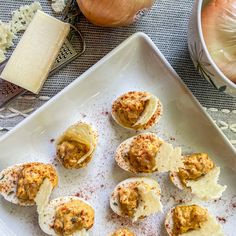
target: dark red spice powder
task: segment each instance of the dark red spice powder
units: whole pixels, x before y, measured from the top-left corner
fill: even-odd
[[[74,195],[77,197],[79,197],[84,199],[85,200],[89,200],[89,196],[82,193],[83,192],[79,192]]]
[[[218,216],[216,217],[218,221],[222,223],[226,223],[226,219],[224,217],[220,217]]]
[[[52,143],[56,140],[52,138],[51,140],[50,138],[50,143]]]
[[[104,111],[100,114],[105,115],[109,115],[109,112],[108,111]]]
[[[53,164],[51,165],[54,165],[55,167],[58,166],[58,161],[56,157],[55,157],[49,161]]]

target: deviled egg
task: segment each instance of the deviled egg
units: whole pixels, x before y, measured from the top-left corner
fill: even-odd
[[[160,172],[177,171],[181,167],[183,167],[183,163],[182,159],[181,150],[182,149],[178,147],[174,149],[172,145],[165,142],[159,138],[153,133],[142,133],[126,140],[120,144],[116,151],[115,159],[118,165],[123,169],[130,172],[135,173],[152,173],[156,171]]]
[[[45,178],[49,179],[51,183],[53,188],[58,185],[58,176],[56,171],[52,165],[43,163],[35,162],[30,163],[18,164],[7,168],[0,172],[0,194],[8,201],[12,203],[17,204],[24,206],[28,206],[35,205],[35,198]]]
[[[51,200],[47,205],[43,207],[39,214],[39,223],[40,227],[46,234],[50,235],[73,236],[88,236],[88,230],[93,226],[94,222],[94,217],[95,213],[93,207],[89,203],[82,199],[78,197],[72,196],[65,196],[67,197],[62,197]]]
[[[128,92],[124,94],[114,101],[112,105],[112,116],[115,121],[122,127],[134,130],[143,130],[147,129],[151,127],[157,123],[162,113],[162,105],[158,98],[152,94],[147,92],[138,92],[134,91],[132,92]]]
[[[144,178],[138,177],[140,178],[130,178],[123,181],[116,186],[110,198],[110,207],[117,215],[130,218],[133,222],[146,217],[152,214],[156,213],[160,211],[162,212],[162,205],[160,200],[161,196],[161,191],[158,183],[152,179],[148,178]]]
[[[84,122],[79,122],[71,126],[59,137],[56,143],[57,157],[59,161],[65,168],[72,169],[76,169],[84,167],[88,165],[91,160],[97,144],[97,132],[91,125]]]
[[[180,168],[175,172],[170,172],[170,178],[173,183],[177,187],[182,190],[184,189],[189,190],[200,199],[205,200],[217,199],[221,197],[223,192],[228,188],[219,184],[218,185],[218,181],[220,173],[220,167],[216,167],[214,163],[209,156],[205,153],[193,153],[195,154],[188,155],[183,158],[184,162],[184,167]]]
[[[110,236],[135,236],[135,234],[133,232],[126,228],[122,228],[115,231],[115,232],[109,235]]]
[[[168,212],[166,218],[165,223],[165,227],[167,232],[169,236],[208,236],[212,235],[217,236],[224,236],[221,225],[217,221],[214,216],[210,215],[207,209],[195,204],[191,205],[180,205],[173,208]]]

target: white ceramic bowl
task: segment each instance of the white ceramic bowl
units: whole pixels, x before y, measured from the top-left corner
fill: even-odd
[[[214,62],[209,53],[206,46],[203,36],[201,22],[201,17],[202,7],[210,0],[195,0],[195,1],[191,17],[189,22],[188,35],[188,45],[191,57],[194,64],[196,68],[203,78],[210,82],[215,88],[222,92],[224,92],[232,96],[236,97],[236,84],[227,78],[221,71]]]

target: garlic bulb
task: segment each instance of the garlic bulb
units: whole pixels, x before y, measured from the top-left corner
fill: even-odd
[[[78,6],[79,4],[80,9],[87,19],[92,23],[99,26],[106,26],[108,27],[123,26],[131,24],[137,20],[148,10],[153,6],[154,0],[77,0]]]
[[[202,27],[204,39],[210,54],[212,58],[221,71],[231,80],[236,83],[236,0],[211,0],[208,4],[203,7],[202,14]]]

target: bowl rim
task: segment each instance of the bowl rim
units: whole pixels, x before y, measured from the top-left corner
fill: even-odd
[[[226,77],[222,71],[221,71],[212,58],[207,48],[203,35],[202,28],[202,24],[201,17],[203,1],[206,1],[204,0],[199,0],[198,4],[197,13],[197,22],[199,35],[202,46],[204,51],[207,58],[211,64],[211,65],[214,69],[224,81],[225,83],[233,89],[236,89],[236,83],[235,83]]]

